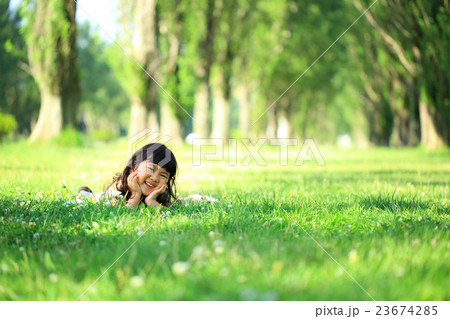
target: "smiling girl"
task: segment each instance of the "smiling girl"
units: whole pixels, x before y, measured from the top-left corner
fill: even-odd
[[[126,207],[133,208],[138,207],[142,202],[147,206],[157,207],[162,205],[168,207],[171,201],[175,199],[175,177],[177,170],[177,163],[174,155],[165,145],[158,143],[150,143],[140,149],[131,157],[122,173],[116,175],[113,180],[106,193],[111,194],[118,193],[126,199],[127,203]]]

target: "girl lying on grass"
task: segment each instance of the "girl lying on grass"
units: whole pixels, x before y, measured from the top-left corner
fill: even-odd
[[[87,199],[96,201],[104,199],[115,205],[119,199],[124,199],[127,207],[132,208],[138,207],[141,203],[156,208],[162,206],[167,208],[175,197],[175,177],[177,170],[177,162],[173,153],[165,145],[157,143],[150,143],[140,149],[131,157],[122,173],[116,175],[106,191],[95,194],[86,186],[80,187],[79,191],[80,195]]]
[[[82,203],[84,199],[93,202],[103,201],[108,204],[117,205],[125,201],[128,208],[134,208],[138,207],[142,204],[155,208],[160,207],[169,207],[173,201],[185,201],[189,200],[203,202],[218,202],[218,200],[212,197],[195,194],[190,195],[185,198],[175,198],[175,178],[177,171],[177,162],[173,153],[165,145],[158,143],[150,143],[141,148],[131,157],[122,173],[116,175],[106,191],[95,194],[87,187],[83,186],[79,188],[79,195],[75,202],[71,201],[64,203],[69,204]]]
[[[157,143],[150,143],[141,148],[131,157],[122,173],[115,176],[110,186],[120,192],[123,197],[127,200],[127,207],[132,208],[138,207],[142,202],[147,206],[157,207],[162,206],[168,207],[175,198],[175,177],[177,170],[177,162],[173,153],[165,145]]]

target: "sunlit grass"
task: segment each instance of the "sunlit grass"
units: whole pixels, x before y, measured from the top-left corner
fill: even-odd
[[[64,202],[73,198],[79,186],[86,185],[98,192],[127,161],[126,144],[80,148],[40,147],[23,144],[0,145],[0,300],[75,300],[144,232],[143,236],[82,296],[82,300],[371,300],[368,294],[377,300],[446,300],[450,299],[449,228],[450,198],[449,194],[450,152],[429,153],[420,149],[378,149],[355,151],[319,147],[327,165],[321,167],[309,162],[301,167],[291,165],[296,153],[292,151],[288,166],[279,166],[277,149],[266,148],[263,152],[268,166],[228,166],[226,159],[193,168],[190,148],[172,148],[179,161],[178,191],[181,195],[199,193],[216,197],[220,203],[177,203],[167,211],[134,210],[90,204],[86,206],[63,206]],[[345,270],[341,269],[324,251],[328,252]],[[348,275],[352,276],[368,293],[363,291]]]

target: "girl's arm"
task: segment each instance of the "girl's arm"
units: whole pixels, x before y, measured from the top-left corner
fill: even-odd
[[[128,201],[126,207],[131,208],[135,208],[139,206],[140,200],[140,196],[134,196],[133,198],[133,194]]]
[[[127,183],[131,193],[131,197],[128,200],[128,202],[126,206],[130,208],[134,208],[138,207],[141,199],[142,193],[141,189],[138,182],[139,182],[138,176],[136,171],[129,175],[127,179]]]
[[[157,202],[156,199],[159,195],[164,193],[167,187],[167,185],[165,184],[155,190],[149,195],[145,198],[145,204],[154,208],[163,207],[165,207],[164,206]]]

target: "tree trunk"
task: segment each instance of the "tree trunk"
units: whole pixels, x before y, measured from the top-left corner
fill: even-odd
[[[157,40],[157,25],[156,0],[136,0],[136,5],[134,9],[134,18],[133,22],[135,28],[132,41],[134,55],[136,59],[142,66],[146,72],[139,70],[135,76],[142,78],[141,87],[137,89],[136,96],[132,97],[131,113],[129,131],[129,136],[132,136],[144,129],[149,129],[153,131],[159,131],[156,113],[158,93],[157,76],[160,64]]]
[[[203,81],[199,86],[197,91],[195,95],[194,118],[195,122],[193,123],[194,127],[194,133],[198,134],[202,138],[207,138],[209,135],[209,91],[207,82]]]
[[[41,105],[38,120],[36,124],[33,128],[29,141],[33,142],[38,139],[44,139],[56,136],[61,132],[62,124],[62,105],[61,96],[53,94],[48,90],[44,88],[40,88],[41,96]]]
[[[69,0],[37,0],[32,9],[28,8],[25,14],[25,34],[31,73],[39,85],[41,97],[41,107],[38,120],[31,133],[30,141],[49,138],[58,135],[63,127],[69,127],[76,128],[77,122],[76,118],[80,94],[76,47],[76,26],[75,22],[76,10],[76,2]]]
[[[226,144],[229,138],[230,122],[230,107],[228,99],[225,97],[223,76],[221,73],[218,77],[213,89],[213,114],[212,129],[211,138],[218,138],[222,139]],[[217,71],[220,73],[222,71]]]
[[[77,120],[78,108],[81,96],[81,91],[79,83],[79,79],[77,55],[76,6],[75,1],[65,0],[65,12],[69,22],[69,38],[63,47],[64,53],[64,58],[62,64],[62,71],[63,83],[61,91],[62,98],[63,124],[64,127],[70,127],[76,129],[78,122]]]
[[[266,113],[267,122],[266,129],[266,138],[275,138],[277,135],[277,117],[274,109],[272,108],[270,108]]]
[[[408,109],[403,105],[405,101],[397,97],[404,96],[404,92],[401,92],[402,86],[397,74],[391,73],[391,81],[389,96],[389,103],[393,113],[392,143],[395,147],[400,147],[408,145],[408,141],[409,131],[408,126],[409,120]]]
[[[406,109],[400,108],[394,112],[393,127],[392,132],[392,144],[397,147],[401,147],[405,146],[409,144],[408,137],[409,130],[407,126],[408,122],[408,115]]]
[[[197,76],[200,80],[200,84],[195,95],[194,114],[194,132],[203,138],[209,137],[209,117],[210,93],[210,71],[214,56],[214,40],[218,17],[220,16],[220,11],[216,11],[216,5],[215,0],[207,0],[205,16],[206,28],[206,34],[204,39],[198,43],[199,45],[198,49],[200,58],[197,66],[195,70]]]
[[[240,85],[237,89],[237,94],[239,102],[239,128],[241,136],[248,138],[250,127],[250,111],[249,92],[248,87],[245,85]]]
[[[159,131],[158,117],[157,116],[156,110],[152,109],[150,109],[147,113],[147,128],[153,131]]]
[[[427,147],[427,148],[434,149],[445,146],[445,143],[441,136],[438,133],[430,108],[423,99],[420,99],[419,106],[420,114],[421,136],[421,144]]]
[[[289,118],[288,113],[288,112],[283,110],[278,112],[277,117],[277,138],[290,138],[294,137],[294,135],[291,122]]]
[[[143,130],[147,128],[147,110],[141,99],[137,96],[133,96],[135,97],[131,97],[131,109],[129,129],[129,138],[134,136]]]
[[[165,135],[170,136],[170,144],[181,145],[183,140],[181,133],[181,125],[178,120],[171,108],[170,104],[164,97],[161,106],[161,133]]]
[[[291,101],[286,97],[282,99],[279,102],[278,108],[276,112],[277,128],[277,137],[280,138],[289,138],[293,137],[293,133],[292,126],[289,116],[289,113],[291,113]]]

